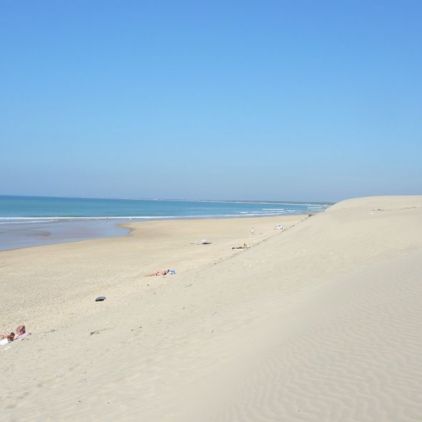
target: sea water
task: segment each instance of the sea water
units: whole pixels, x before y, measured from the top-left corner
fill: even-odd
[[[201,218],[212,217],[216,218],[231,217],[266,216],[313,213],[323,211],[329,203],[260,201],[202,201],[102,199],[68,198],[1,196],[0,196],[0,250],[80,240],[91,238],[117,236],[123,236],[129,231],[118,224],[127,222],[160,219]]]

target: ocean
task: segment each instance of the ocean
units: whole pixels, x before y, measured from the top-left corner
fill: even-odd
[[[60,198],[44,197],[0,196],[0,250],[13,249],[32,246],[81,240],[100,237],[121,236],[126,234],[128,230],[119,226],[123,222],[162,219],[195,218],[204,218],[209,217],[220,218],[258,216],[269,216],[295,214],[314,213],[323,211],[330,203],[300,202],[254,201],[195,201],[173,200],[137,200],[115,199]]]

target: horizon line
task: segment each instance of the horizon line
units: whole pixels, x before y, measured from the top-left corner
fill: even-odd
[[[73,196],[38,195],[27,195],[5,194],[0,194],[0,198],[4,197],[17,198],[32,198],[55,199],[71,199],[94,200],[102,200],[119,201],[123,200],[128,201],[158,201],[181,202],[227,202],[234,203],[232,202],[249,203],[277,203],[296,204],[294,203],[303,204],[309,203],[316,204],[334,204],[339,201],[303,201],[281,200],[253,199],[199,199],[177,198],[137,198],[95,197]]]

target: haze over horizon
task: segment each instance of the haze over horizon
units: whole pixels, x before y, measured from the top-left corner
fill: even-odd
[[[68,3],[47,0],[36,3],[4,1],[0,6],[1,77],[0,82],[0,195],[144,199],[334,201],[357,196],[422,193],[422,56],[419,49],[422,42],[422,3],[415,1],[338,2],[334,1],[266,2],[159,2],[75,1]]]
[[[305,203],[309,202],[325,204],[334,203],[333,201],[303,201],[283,199],[278,200],[266,199],[246,199],[246,200],[237,198],[225,199],[218,199],[200,198],[196,199],[184,198],[146,198],[138,197],[140,198],[108,197],[83,197],[85,196],[75,197],[52,196],[44,195],[46,196],[38,195],[6,195],[0,194],[0,198],[39,198],[62,199],[71,199],[94,200],[121,201],[183,201],[190,202],[188,201],[197,202],[251,202],[286,203]]]

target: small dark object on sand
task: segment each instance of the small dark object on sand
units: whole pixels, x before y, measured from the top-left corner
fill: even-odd
[[[234,246],[233,245],[232,250],[237,249],[247,249],[248,247],[249,246],[245,243],[241,246]]]
[[[100,296],[96,298],[95,301],[98,302],[104,301],[106,298],[105,296]]]

